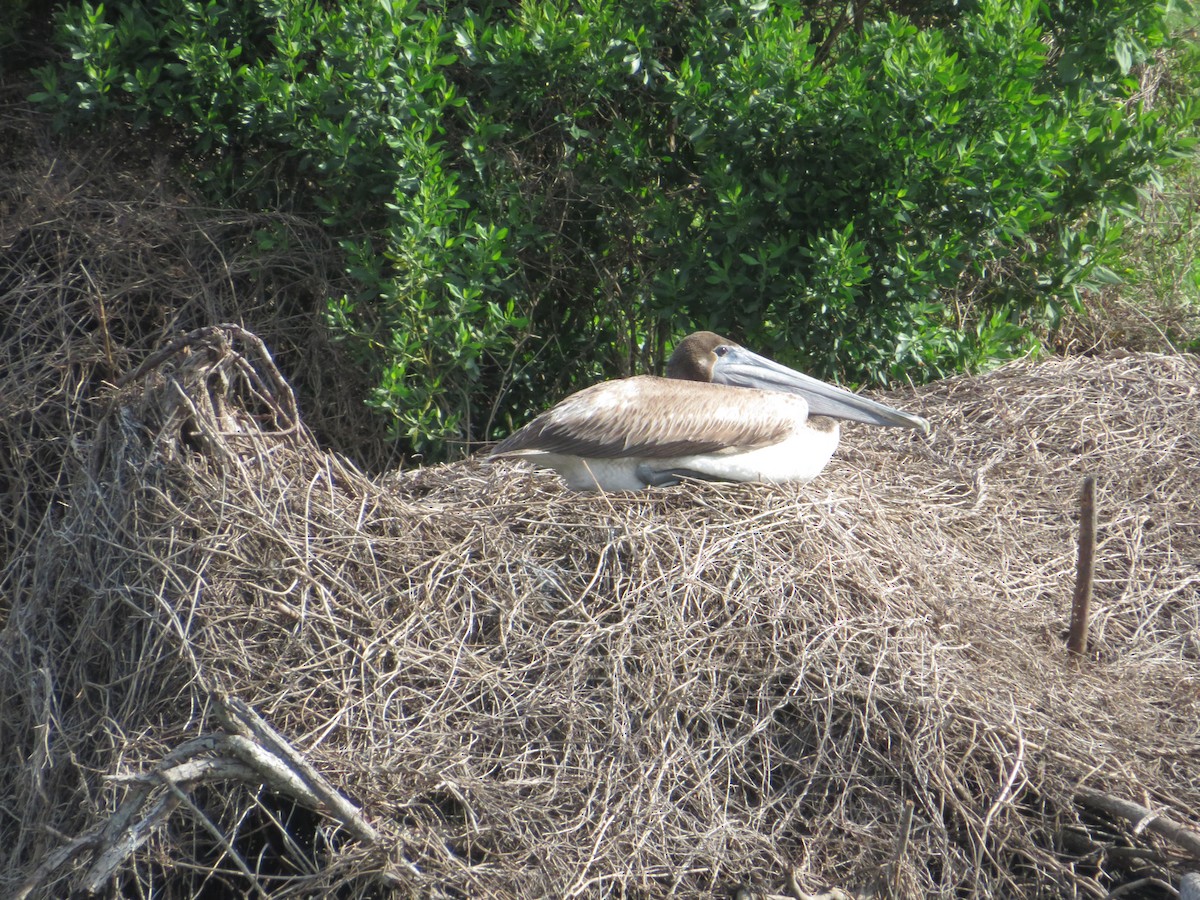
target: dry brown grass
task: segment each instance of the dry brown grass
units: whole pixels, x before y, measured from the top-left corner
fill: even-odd
[[[43,220],[62,224],[62,257],[36,217],[0,235],[6,260],[44,258],[51,277],[9,278],[0,344],[0,474],[7,529],[0,588],[0,893],[55,897],[113,873],[124,896],[726,896],[736,887],[796,896],[830,886],[885,895],[1098,897],[1137,881],[1145,898],[1199,863],[1187,837],[1100,811],[1104,797],[1135,801],[1194,831],[1200,828],[1200,365],[1188,355],[1052,360],[891,396],[936,423],[933,439],[853,428],[826,474],[804,487],[692,485],[635,495],[570,495],[550,476],[476,461],[373,479],[324,449],[306,429],[267,348],[239,327],[202,330],[153,356],[179,328],[137,329],[136,308],[120,301],[117,258],[77,246],[79,223],[49,209]],[[1084,475],[1096,476],[1099,515],[1091,647],[1081,665],[1069,663],[1063,643],[1072,589],[1077,494]],[[248,703],[317,774],[301,784],[265,774],[263,740],[230,719],[228,696]],[[335,812],[320,777],[364,813]]]

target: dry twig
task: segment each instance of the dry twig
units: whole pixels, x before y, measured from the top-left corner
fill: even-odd
[[[1171,818],[1139,804],[1081,785],[1076,790],[1076,797],[1087,806],[1134,823],[1136,833],[1145,829],[1169,841],[1192,857],[1194,861],[1200,862],[1200,832],[1185,826]]]

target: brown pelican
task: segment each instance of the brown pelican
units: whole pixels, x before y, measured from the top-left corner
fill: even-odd
[[[840,420],[917,429],[928,434],[929,422],[792,370],[710,332],[696,332],[678,343],[667,365],[667,377],[639,376],[600,383],[575,393],[498,444],[489,455],[528,461],[557,471],[574,490],[634,490],[677,483],[684,478],[724,481],[800,482],[810,480],[823,470],[839,442]]]

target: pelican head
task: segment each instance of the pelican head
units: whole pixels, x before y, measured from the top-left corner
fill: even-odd
[[[768,359],[714,333],[702,331],[691,334],[677,345],[667,365],[666,374],[671,379],[706,382],[734,387],[749,388],[799,395],[806,400],[810,415],[891,427],[906,427],[928,434],[930,427],[926,419],[884,405],[801,373]]]

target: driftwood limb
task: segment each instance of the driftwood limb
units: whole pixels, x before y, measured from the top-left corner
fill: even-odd
[[[62,846],[47,854],[27,880],[14,895],[14,900],[25,900],[34,889],[59,869],[83,854],[95,848],[98,843],[99,836],[104,826],[98,825],[68,844]]]
[[[1148,830],[1160,836],[1200,861],[1200,834],[1167,817],[1139,804],[1112,796],[1088,787],[1078,786],[1075,792],[1076,798],[1086,806],[1135,823],[1137,830]]]
[[[1096,545],[1095,486],[1095,478],[1089,475],[1084,481],[1080,498],[1080,520],[1075,588],[1072,604],[1071,620],[1067,643],[1069,656],[1079,659],[1086,653]]]
[[[97,894],[116,875],[122,864],[158,830],[181,804],[194,809],[241,869],[252,879],[253,873],[215,826],[192,802],[188,793],[198,785],[232,780],[255,786],[265,784],[274,791],[338,820],[350,833],[363,842],[376,846],[382,838],[354,805],[342,795],[291,745],[243,702],[222,695],[215,697],[218,718],[233,734],[209,734],[189,741],[169,752],[151,771],[115,776],[112,780],[130,785],[123,802],[107,821],[47,855],[15,895],[16,900],[24,900],[59,869],[88,852],[92,861],[76,886],[83,894]]]
[[[127,827],[118,832],[112,839],[100,842],[97,848],[99,852],[80,883],[80,890],[87,895],[97,895],[104,885],[114,877],[121,864],[143,844],[148,840],[157,828],[164,824],[179,803],[178,797],[170,793],[163,794],[143,812],[147,795],[143,793],[126,801],[118,811],[117,818],[132,819]]]
[[[248,754],[256,762],[246,761],[263,772],[279,779],[284,791],[295,796],[308,795],[318,801],[318,807],[337,819],[358,839],[371,844],[378,844],[381,836],[365,819],[357,808],[348,800],[275,730],[243,701],[218,693],[214,698],[217,704],[217,717],[234,735],[229,739],[236,752]]]

